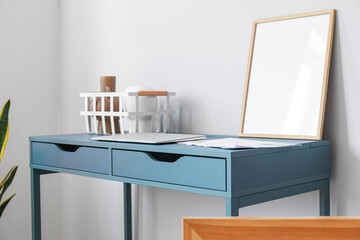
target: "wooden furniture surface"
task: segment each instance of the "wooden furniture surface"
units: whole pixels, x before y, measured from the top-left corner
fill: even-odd
[[[320,215],[329,215],[330,145],[330,141],[298,140],[273,140],[300,144],[290,147],[259,149],[236,149],[232,150],[183,145],[179,144],[158,144],[160,145],[96,141],[90,139],[93,135],[85,134],[62,135],[30,137],[30,159],[31,179],[33,240],[41,240],[41,223],[40,184],[41,176],[46,174],[65,173],[116,181],[124,183],[124,229],[125,240],[132,240],[131,189],[131,184],[150,186],[222,197],[226,199],[225,216],[239,216],[239,208],[294,195],[312,191],[319,190],[320,200]],[[226,136],[207,136],[207,139],[218,139]]]
[[[360,218],[332,217],[302,218],[245,218],[234,217],[230,218],[183,218],[183,239],[186,240],[283,240],[360,240]]]

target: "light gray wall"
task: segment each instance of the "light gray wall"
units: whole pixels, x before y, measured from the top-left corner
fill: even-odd
[[[333,168],[331,206],[331,215],[360,215],[360,190],[357,186],[360,181],[359,168],[360,162],[359,117],[358,104],[360,97],[358,93],[360,66],[359,51],[360,34],[358,29],[360,2],[356,0],[309,0],[297,1],[279,0],[229,1],[215,0],[177,0],[173,1],[159,0],[120,0],[61,0],[60,4],[61,42],[60,129],[61,133],[84,132],[84,122],[79,113],[81,106],[79,93],[99,89],[99,75],[117,75],[117,90],[121,91],[131,85],[150,85],[155,89],[177,91],[176,104],[179,113],[176,118],[176,129],[183,132],[237,135],[239,127],[241,106],[251,33],[252,20],[334,8],[337,10],[333,56],[325,124],[325,139],[331,139],[333,144]],[[122,239],[122,184],[73,176],[62,176],[58,186],[48,193],[60,198],[51,212],[44,217],[52,222],[47,225],[46,233],[57,230],[58,235],[49,239]],[[139,193],[139,239],[181,239],[181,216],[223,216],[225,212],[225,201],[221,198],[146,187],[141,187]],[[241,216],[273,216],[318,215],[318,193],[314,192],[241,209]]]
[[[58,132],[58,114],[59,96],[58,92],[59,76],[59,25],[58,4],[57,0],[0,0],[0,107],[2,108],[6,101],[11,98],[9,139],[0,166],[0,178],[2,179],[13,165],[19,165],[17,174],[12,184],[3,199],[7,198],[13,193],[17,193],[5,210],[0,220],[0,240],[20,240],[31,239],[30,190],[29,147],[28,136],[35,135],[53,134]],[[57,195],[52,192],[56,183],[56,177],[42,184],[45,194],[43,199],[48,199],[48,194]],[[54,209],[48,204],[43,204],[45,214],[51,213]],[[51,200],[56,202],[56,198]]]

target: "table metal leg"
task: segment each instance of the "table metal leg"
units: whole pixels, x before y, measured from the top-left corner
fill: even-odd
[[[320,189],[320,216],[330,216],[330,183],[328,179],[324,185],[324,187]]]
[[[226,216],[239,216],[239,209],[238,198],[226,198]]]
[[[124,183],[123,189],[124,193],[124,197],[123,195],[124,201],[124,239],[127,240],[131,240],[132,238],[132,215],[131,196],[131,184],[129,183]]]
[[[31,168],[31,197],[32,217],[32,240],[41,240],[41,219],[40,198],[40,180],[41,170]]]

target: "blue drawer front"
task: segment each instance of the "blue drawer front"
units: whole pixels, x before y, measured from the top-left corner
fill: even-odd
[[[110,174],[111,164],[110,158],[108,152],[109,150],[105,148],[99,148],[79,146],[72,147],[72,149],[68,149],[63,145],[59,145],[50,143],[32,142],[32,160],[34,164],[46,165],[49,166],[65,168],[97,173],[106,174]]]
[[[121,150],[113,150],[113,174],[117,176],[133,178],[188,186],[225,191],[226,191],[226,164],[225,159],[219,158],[198,157],[192,156],[182,156],[173,162],[160,161],[156,159],[149,153]]]

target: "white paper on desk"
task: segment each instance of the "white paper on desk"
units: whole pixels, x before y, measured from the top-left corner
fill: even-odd
[[[291,143],[277,142],[271,141],[253,140],[237,138],[223,138],[221,139],[208,140],[190,141],[178,143],[181,144],[198,146],[209,147],[223,148],[230,149],[253,148],[274,148],[281,147],[298,146],[302,144],[295,143]]]

